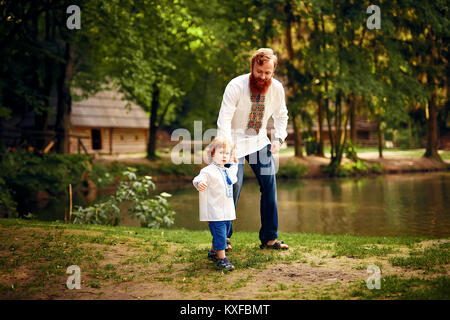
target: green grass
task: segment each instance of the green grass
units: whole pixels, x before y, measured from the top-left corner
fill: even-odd
[[[29,220],[9,219],[0,219],[0,286],[0,298],[31,298],[40,292],[53,292],[56,297],[61,291],[61,282],[68,276],[64,273],[69,265],[79,265],[83,271],[84,285],[94,290],[105,290],[110,287],[125,283],[130,287],[141,282],[157,282],[174,288],[188,297],[198,297],[219,292],[224,295],[243,290],[259,281],[259,275],[272,265],[290,270],[282,280],[262,283],[254,298],[317,299],[335,299],[348,298],[371,299],[448,298],[448,277],[444,271],[449,268],[450,248],[448,241],[434,242],[422,249],[421,243],[430,239],[415,237],[367,237],[348,235],[329,235],[298,233],[284,233],[279,236],[292,248],[288,251],[260,250],[257,232],[236,232],[232,237],[233,249],[228,255],[236,269],[232,277],[215,269],[215,265],[206,259],[206,252],[210,246],[211,236],[208,231],[190,231],[182,229],[151,229],[122,226],[77,225]],[[347,288],[339,283],[327,284],[321,288],[304,286],[303,281],[289,281],[290,277],[299,277],[295,270],[300,266],[309,270],[325,270],[332,267],[336,260],[348,263],[347,270],[359,271],[366,278],[365,268],[375,263],[380,266],[387,264],[400,270],[412,272],[415,276],[408,278],[383,275],[382,289],[375,291],[366,289],[365,282],[355,281]],[[25,281],[14,283],[4,281],[15,275],[19,269],[30,275]],[[111,253],[122,249],[120,258],[111,261]],[[10,236],[2,236],[6,231]],[[405,257],[404,250],[410,253]]]
[[[396,275],[391,276],[386,276],[381,278],[381,285],[380,289],[368,289],[365,281],[362,282],[352,290],[348,296],[350,298],[352,297],[362,299],[390,299],[413,300],[446,300],[450,299],[450,278],[442,276],[437,278],[427,279],[418,277],[414,277],[406,279],[401,278]]]
[[[450,263],[450,243],[441,243],[425,249],[423,250],[415,250],[411,251],[409,257],[394,257],[389,260],[393,266],[399,266],[407,268],[411,268],[416,270],[420,269],[424,270],[428,272],[441,272],[446,273],[445,266]]]

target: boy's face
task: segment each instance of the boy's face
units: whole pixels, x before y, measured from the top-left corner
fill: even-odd
[[[231,154],[231,150],[232,149],[228,148],[219,147],[215,149],[215,152],[213,157],[213,161],[217,164],[221,166],[222,166],[225,164],[230,162]]]

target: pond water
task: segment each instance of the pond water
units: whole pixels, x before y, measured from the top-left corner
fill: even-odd
[[[346,234],[380,236],[393,236],[402,235],[436,237],[450,237],[450,172],[438,173],[390,175],[353,179],[314,179],[295,181],[278,180],[277,184],[278,196],[279,232],[299,232],[329,234]],[[259,209],[260,195],[258,182],[253,179],[244,180],[242,192],[237,207],[237,218],[233,223],[234,231],[259,231],[260,226]],[[173,197],[171,202],[177,213],[176,226],[194,230],[207,229],[206,223],[198,222],[198,194],[191,184],[172,191]]]
[[[373,177],[336,179],[308,179],[296,181],[278,180],[277,184],[278,192],[279,232],[296,232],[330,234],[348,234],[374,236],[397,236],[401,235],[433,237],[450,237],[450,172],[435,172],[377,176]],[[198,220],[198,193],[190,183],[157,184],[159,192],[166,191],[173,195],[170,202],[177,213],[174,228],[184,228],[190,230],[208,230],[207,224]],[[259,231],[260,226],[259,211],[260,194],[257,180],[247,178],[244,182],[237,209],[237,218],[233,223],[234,232],[245,231]],[[43,220],[64,220],[64,201],[53,201],[36,209],[36,215]],[[126,217],[122,224],[138,226],[138,222]],[[74,198],[74,204],[86,203],[79,195]]]

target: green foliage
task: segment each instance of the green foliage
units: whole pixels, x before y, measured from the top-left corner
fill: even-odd
[[[118,225],[122,219],[122,213],[119,204],[126,202],[131,204],[127,206],[127,210],[131,217],[138,219],[142,227],[152,228],[169,227],[174,223],[174,218],[175,212],[171,210],[167,198],[172,195],[164,192],[158,195],[154,199],[150,198],[150,189],[155,190],[155,186],[150,176],[138,177],[136,174],[136,169],[128,168],[128,171],[124,171],[121,176],[127,179],[119,182],[118,187],[115,194],[109,197],[105,202],[96,204],[88,207],[77,207],[73,213],[75,217],[74,223],[85,224]]]
[[[102,188],[103,188],[110,185],[114,183],[115,177],[115,175],[109,172],[107,167],[104,165],[100,163],[97,162],[92,165],[91,173],[91,177],[92,181],[96,184],[97,187]]]
[[[416,131],[414,129],[412,132],[407,128],[401,128],[399,129],[394,131],[395,133],[394,138],[395,136],[395,142],[398,148],[403,149],[409,149],[420,146],[421,143],[418,135]]]
[[[108,166],[108,170],[110,174],[111,175],[115,177],[120,176],[122,172],[123,172],[129,169],[128,168],[126,165],[121,164],[116,161],[114,161],[111,166]],[[144,173],[138,172],[138,175],[145,175]],[[138,168],[137,164],[136,167],[137,168]]]
[[[0,161],[0,195],[0,211],[5,211],[9,215],[15,215],[18,202],[24,202],[32,198],[40,191],[44,191],[53,196],[64,194],[71,183],[73,188],[81,186],[83,173],[88,170],[90,158],[89,156],[77,154],[37,154],[27,151],[5,151]],[[26,212],[20,212],[18,213],[25,214]]]
[[[298,179],[302,177],[306,174],[307,170],[307,167],[289,160],[282,166],[280,166],[277,174],[279,178],[294,179]]]
[[[356,161],[358,157],[357,158],[357,153],[356,148],[352,141],[351,140],[347,140],[344,149],[345,156],[349,159]]]
[[[17,215],[17,211],[16,209],[17,203],[14,201],[12,193],[7,186],[5,181],[1,176],[0,178],[0,217],[16,217]]]
[[[384,170],[383,166],[379,163],[374,163],[371,168],[371,171],[374,173],[382,173]]]
[[[322,172],[329,175],[331,177],[346,177],[353,176],[362,175],[366,174],[370,172],[377,173],[382,173],[382,166],[378,164],[374,165],[374,169],[369,167],[366,162],[358,158],[355,162],[348,162],[342,165],[337,164],[325,166],[321,166]]]
[[[15,152],[7,152],[3,155],[1,163],[2,170],[0,174],[4,179],[9,187],[16,191],[19,190],[32,194],[38,191],[43,190],[55,195],[64,192],[70,183],[74,187],[81,185],[82,179],[82,173],[88,168],[89,156],[78,154],[43,154],[39,155],[28,151],[19,151]]]
[[[199,172],[201,168],[197,165],[193,164],[182,164],[178,165],[171,163],[164,163],[157,167],[156,172],[159,174],[165,175],[186,176],[192,176]]]
[[[315,136],[309,135],[303,139],[303,140],[305,144],[307,156],[308,155],[316,154],[318,149],[318,142]]]
[[[195,164],[180,164],[178,165],[171,162],[164,162],[157,164],[137,164],[133,166],[136,170],[136,174],[140,176],[147,175],[154,176],[158,175],[165,176],[191,177],[197,174],[200,170],[202,166]],[[127,167],[123,165],[117,164],[113,164],[109,169],[110,176],[118,176],[123,171],[127,169]]]

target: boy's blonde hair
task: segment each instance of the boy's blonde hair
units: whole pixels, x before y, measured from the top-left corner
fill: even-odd
[[[212,159],[215,153],[215,150],[219,148],[225,149],[229,148],[231,152],[231,155],[230,160],[233,162],[237,163],[237,160],[235,154],[235,144],[227,138],[224,136],[219,136],[213,139],[213,140],[205,149],[207,156],[207,162],[208,164],[212,163]]]

